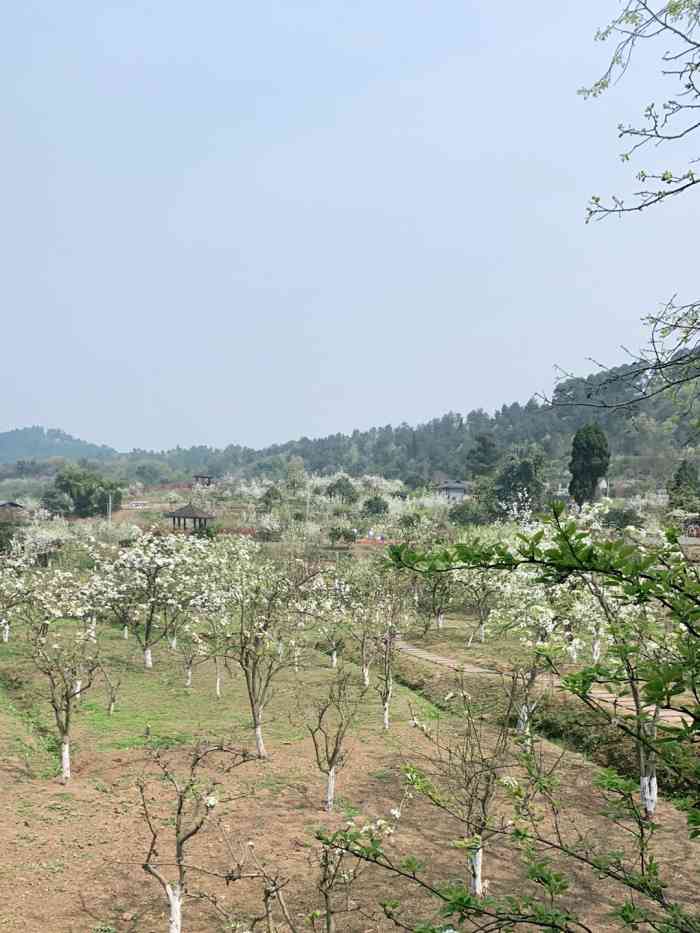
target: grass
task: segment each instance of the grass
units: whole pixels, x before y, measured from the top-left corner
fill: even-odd
[[[134,639],[124,640],[117,629],[107,629],[101,633],[102,651],[108,665],[119,673],[121,686],[114,714],[108,714],[106,691],[98,678],[76,707],[72,732],[73,758],[77,762],[90,748],[102,753],[142,748],[148,745],[167,749],[190,743],[197,737],[232,738],[238,743],[252,744],[252,722],[242,674],[224,677],[222,699],[216,699],[214,665],[207,662],[195,670],[193,688],[186,690],[180,657],[162,640],[154,650],[154,670],[144,671],[139,647]],[[31,759],[31,773],[35,776],[54,776],[58,769],[58,742],[43,680],[23,651],[19,638],[3,649],[4,662],[0,682],[6,700],[0,720],[0,748],[22,751]],[[272,699],[265,714],[264,735],[271,749],[280,744],[295,744],[309,737],[303,720],[315,698],[321,696],[333,674],[324,655],[313,655],[307,670],[284,672],[276,679]],[[396,689],[391,712],[393,722],[407,722],[411,707],[424,720],[435,720],[441,712],[429,699],[416,696],[410,688],[399,685]],[[383,735],[380,700],[370,691],[359,713],[354,731],[358,735]],[[353,667],[351,660],[345,659],[345,667]],[[391,747],[391,733],[385,738]]]

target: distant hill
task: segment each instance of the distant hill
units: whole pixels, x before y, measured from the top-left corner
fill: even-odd
[[[306,437],[256,450],[236,445],[218,449],[203,446],[162,451],[134,451],[128,456],[127,474],[151,483],[158,473],[163,479],[200,472],[254,475],[277,479],[285,477],[287,459],[300,456],[307,471],[320,474],[343,471],[351,475],[376,474],[407,480],[428,480],[437,473],[464,479],[468,474],[468,455],[480,434],[489,436],[502,454],[519,447],[535,445],[542,451],[553,474],[566,475],[573,434],[588,421],[597,421],[608,436],[613,456],[611,475],[645,478],[651,482],[665,482],[686,445],[696,443],[694,423],[666,393],[631,407],[615,407],[635,397],[634,366],[623,366],[608,371],[562,381],[555,387],[552,406],[532,398],[526,403],[505,404],[492,414],[478,408],[465,414],[450,412],[420,425],[389,425],[312,439]],[[610,407],[590,408],[590,401]]]
[[[10,463],[20,460],[42,460],[58,457],[74,460],[82,458],[99,459],[106,459],[116,456],[117,452],[108,446],[93,444],[74,437],[59,429],[48,429],[38,426],[34,426],[0,432],[0,463]]]
[[[501,454],[534,444],[542,452],[553,475],[565,475],[574,432],[586,422],[597,421],[608,436],[613,456],[611,475],[644,478],[652,482],[665,482],[686,445],[697,444],[697,423],[663,392],[652,399],[626,408],[614,407],[634,398],[633,367],[626,366],[581,378],[570,378],[556,385],[551,406],[532,398],[526,403],[505,404],[492,414],[478,408],[462,415],[453,411],[420,425],[389,425],[311,439],[306,437],[256,450],[234,444],[220,449],[205,446],[179,447],[164,451],[135,450],[127,454],[79,440],[61,431],[34,427],[0,433],[0,463],[61,457],[72,460],[87,459],[116,478],[153,484],[189,479],[195,473],[254,475],[276,479],[284,478],[289,457],[301,457],[308,472],[323,474],[343,471],[351,475],[376,474],[412,481],[429,481],[437,472],[455,478],[467,478],[469,454],[480,434],[489,436]],[[606,408],[589,408],[591,400],[611,406]]]

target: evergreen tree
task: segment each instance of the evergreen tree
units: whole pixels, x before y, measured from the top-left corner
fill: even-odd
[[[493,438],[487,434],[481,433],[475,436],[475,446],[467,453],[466,464],[467,468],[473,475],[478,476],[488,474],[492,472],[498,463],[500,457],[500,453],[497,445]]]
[[[683,509],[687,511],[696,511],[700,502],[700,481],[697,468],[694,464],[684,459],[680,464],[668,485],[669,505],[673,508]]]
[[[514,504],[527,500],[532,507],[539,508],[541,504],[544,490],[544,485],[541,474],[543,463],[543,459],[540,451],[534,448],[527,450],[514,451],[499,472],[497,476],[493,487],[496,501],[499,509],[507,508]]]
[[[572,477],[569,486],[569,492],[579,506],[584,502],[593,500],[600,479],[606,475],[610,459],[610,452],[607,437],[600,427],[595,422],[581,427],[576,433],[573,440],[571,457],[569,468]]]

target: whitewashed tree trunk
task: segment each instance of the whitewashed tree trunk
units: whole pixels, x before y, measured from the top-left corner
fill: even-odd
[[[9,642],[10,634],[10,628],[9,624],[6,620],[2,620],[2,641],[5,643]]]
[[[479,639],[482,644],[485,642],[485,631],[486,625],[485,621],[481,621],[479,627]]]
[[[146,647],[144,650],[144,665],[146,669],[152,669],[153,667],[152,651],[150,647]]]
[[[80,702],[81,698],[82,681],[79,677],[74,684],[74,691],[76,700]]]
[[[182,893],[179,883],[171,885],[166,885],[166,894],[168,898],[170,908],[169,923],[169,933],[182,933]]]
[[[600,635],[596,634],[593,641],[592,646],[592,660],[593,664],[596,664],[600,661],[602,649],[602,645]]]
[[[436,616],[436,625],[438,630],[442,630],[444,623],[444,613],[441,609]]]
[[[469,851],[469,890],[471,895],[475,897],[483,897],[482,867],[483,855],[483,848],[479,839],[478,845]]]
[[[192,685],[192,676],[193,672],[192,667],[192,662],[188,661],[186,664],[186,670],[185,687],[189,689]]]
[[[175,651],[177,648],[177,634],[175,634],[171,637],[170,642],[170,644],[171,650]]]
[[[71,778],[70,755],[70,740],[68,735],[63,735],[61,742],[61,773],[63,783],[67,783]]]
[[[640,775],[640,796],[646,819],[652,819],[654,815],[658,800],[658,789],[656,773]]]
[[[90,622],[87,632],[88,637],[91,642],[95,643],[97,639],[96,634],[96,620],[93,618]]]
[[[327,789],[325,805],[325,811],[330,812],[333,810],[335,794],[336,771],[335,766],[329,770],[327,777]]]
[[[331,653],[331,667],[334,669],[338,668],[337,667],[338,660],[337,653],[337,649],[334,648]]]
[[[383,698],[383,724],[384,730],[388,731],[390,723],[389,711],[391,699],[393,694],[393,677],[390,671],[385,686],[385,690]]]
[[[299,648],[295,645],[293,649],[293,660],[294,672],[297,673],[299,672]]]
[[[267,756],[262,733],[262,727],[260,723],[255,723],[255,729],[256,751],[259,758],[267,758]]]
[[[115,707],[115,700],[112,696],[109,701],[108,710],[108,715],[112,717]]]
[[[640,777],[640,790],[641,802],[645,812],[646,819],[653,819],[658,799],[658,788],[656,774],[644,775]]]
[[[362,666],[362,678],[364,687],[369,687],[370,683],[370,678],[369,665],[365,663]]]
[[[516,727],[516,733],[529,738],[531,733],[531,720],[536,708],[536,703],[532,703],[527,700],[522,703],[519,710]]]
[[[128,625],[124,625],[123,628],[123,637],[126,641],[129,637],[129,629]]]
[[[658,797],[657,773],[656,764],[656,753],[654,749],[640,745],[640,796],[646,819],[650,820],[654,818]],[[643,736],[651,743],[655,743],[657,734],[656,727],[658,712],[657,708],[654,720],[642,724]]]
[[[216,674],[215,687],[215,691],[217,699],[221,699],[222,694],[221,687],[221,679],[220,660],[218,656],[215,656],[215,668]]]

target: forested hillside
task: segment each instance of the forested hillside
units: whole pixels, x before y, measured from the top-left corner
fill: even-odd
[[[234,473],[282,477],[290,456],[302,457],[306,471],[318,473],[346,472],[351,475],[376,474],[407,480],[428,480],[438,471],[456,479],[469,476],[469,454],[479,435],[487,435],[502,454],[516,447],[538,445],[552,471],[565,471],[574,432],[587,421],[596,420],[608,435],[613,456],[612,474],[651,477],[665,482],[681,449],[693,441],[693,424],[675,401],[664,394],[628,408],[589,407],[624,400],[627,387],[631,396],[634,386],[622,379],[632,367],[621,367],[613,371],[561,382],[554,391],[552,405],[533,399],[524,404],[505,404],[492,415],[479,408],[464,415],[453,411],[415,427],[402,423],[313,439],[307,437],[257,450],[233,444],[222,449],[200,446],[157,452],[137,449],[126,455],[76,439],[60,431],[28,428],[0,434],[0,462],[53,458],[100,460],[113,475],[150,484],[188,478],[193,472]]]
[[[215,474],[240,471],[273,476],[282,475],[289,456],[301,456],[308,471],[319,473],[344,471],[352,475],[379,474],[392,478],[430,478],[437,470],[456,478],[469,475],[468,456],[477,436],[487,434],[501,452],[523,445],[538,444],[549,463],[558,462],[564,470],[575,431],[588,421],[596,420],[608,435],[613,455],[613,472],[664,478],[677,458],[679,450],[693,441],[693,426],[670,397],[661,395],[629,408],[597,406],[618,403],[634,395],[634,385],[623,378],[633,367],[620,367],[609,372],[565,380],[556,387],[551,405],[533,398],[525,404],[505,404],[492,415],[479,408],[464,415],[452,412],[415,427],[404,423],[396,427],[389,425],[346,435],[340,433],[317,439],[303,438],[257,451],[234,445],[219,450],[203,447],[173,450],[157,454],[136,451],[130,456],[149,462],[152,470],[156,461],[177,471],[207,470]]]
[[[74,437],[59,429],[48,429],[37,426],[16,429],[0,433],[0,463],[10,463],[20,460],[42,460],[57,457],[69,459],[88,458],[105,459],[116,455],[116,451],[108,446],[92,444]]]

